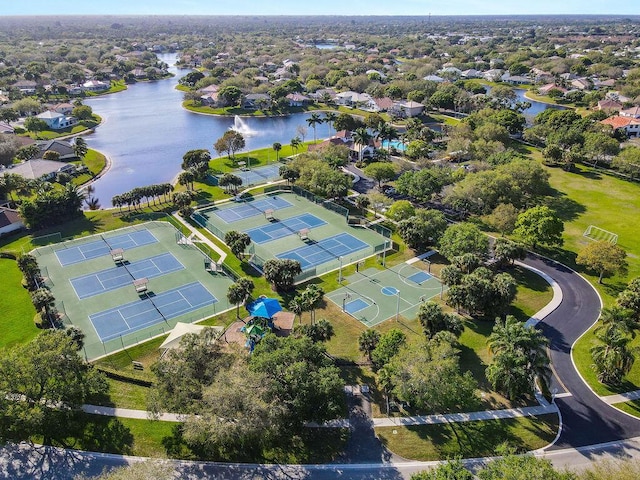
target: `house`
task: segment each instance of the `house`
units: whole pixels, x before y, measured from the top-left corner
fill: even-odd
[[[267,107],[271,104],[271,98],[268,94],[260,93],[254,94],[249,94],[244,97],[242,104],[242,108],[249,110],[253,110],[260,109]]]
[[[610,91],[605,94],[605,98],[610,98],[617,101],[622,103],[626,103],[631,102],[632,99],[628,97],[621,94],[617,91]]]
[[[445,81],[445,79],[437,75],[433,74],[434,75],[428,75],[423,78],[423,80],[430,81],[438,83],[441,83]]]
[[[359,93],[352,91],[337,93],[335,99],[336,104],[351,107],[353,108],[369,104],[372,100],[372,98],[369,94],[365,93]]]
[[[500,69],[491,69],[483,73],[483,78],[488,81],[494,82],[500,80],[504,72]]]
[[[143,79],[147,78],[147,75],[145,71],[141,68],[136,68],[132,70],[127,73],[137,79]]]
[[[613,88],[615,85],[616,81],[613,79],[608,79],[604,80],[594,79],[593,82],[593,88],[595,89],[608,88]]]
[[[381,98],[374,98],[373,100],[375,104],[377,113],[378,112],[384,112],[389,110],[393,108],[394,102],[391,98],[387,97],[383,97]]]
[[[95,92],[107,90],[110,88],[110,84],[102,81],[96,80],[89,80],[81,85],[85,91]]]
[[[552,90],[558,90],[562,92],[563,92],[563,94],[567,92],[567,89],[564,88],[556,85],[555,83],[550,83],[538,88],[539,95],[548,95],[548,93]]]
[[[18,211],[8,208],[4,207],[0,207],[0,236],[25,228],[23,220],[19,215]]]
[[[42,158],[42,157],[46,151],[54,151],[58,153],[60,161],[70,160],[74,160],[78,158],[74,151],[72,146],[69,142],[62,140],[55,139],[48,141],[40,142],[36,142],[36,145],[39,149],[39,155],[35,158]]]
[[[311,98],[302,94],[295,92],[297,93],[291,93],[286,96],[290,107],[301,107],[308,104],[312,102]]]
[[[393,108],[390,112],[394,115],[404,118],[409,118],[418,116],[422,114],[424,110],[425,106],[423,104],[413,101],[402,101],[400,102],[396,102]]]
[[[468,69],[461,72],[461,76],[464,78],[482,78],[482,72],[472,68],[473,69]]]
[[[638,106],[634,106],[626,109],[622,109],[619,111],[619,115],[623,117],[628,117],[638,119],[640,119],[640,107]]]
[[[32,159],[16,165],[12,167],[11,172],[19,175],[27,179],[33,180],[38,179],[49,180],[55,177],[56,173],[65,171],[70,172],[75,170],[75,165],[57,161],[38,159]]]
[[[219,89],[219,86],[214,84],[210,85],[208,85],[208,86],[201,89],[198,91],[204,94],[217,93]]]
[[[640,134],[640,120],[632,117],[624,117],[619,115],[617,116],[613,116],[599,122],[605,125],[610,125],[614,131],[621,130],[619,131],[624,131],[627,137],[638,137]]]
[[[27,80],[22,80],[15,82],[12,86],[17,89],[24,94],[34,94],[36,90],[37,84],[35,81]]]
[[[76,124],[78,120],[73,117],[64,115],[60,113],[49,110],[39,114],[35,117],[42,120],[43,120],[51,130],[58,130],[66,128]]]
[[[506,83],[508,83],[514,85],[519,85],[530,84],[531,82],[532,81],[528,78],[523,76],[513,75],[515,76],[510,75],[508,72],[501,76],[501,80]]]
[[[54,105],[49,109],[63,115],[71,115],[72,111],[73,111],[74,105],[70,103],[61,103]]]
[[[206,106],[210,106],[213,107],[218,106],[219,102],[219,96],[218,92],[213,92],[209,93],[206,93],[200,96],[200,100],[202,105]]]
[[[598,102],[596,109],[598,110],[602,110],[610,114],[622,110],[623,106],[622,104],[612,99],[603,99]]]
[[[591,88],[591,83],[588,79],[584,78],[576,78],[570,82],[570,85],[574,87],[575,89],[580,90],[590,90]]]
[[[0,133],[3,134],[14,134],[15,132],[14,128],[10,125],[9,124],[4,122],[0,122]]]

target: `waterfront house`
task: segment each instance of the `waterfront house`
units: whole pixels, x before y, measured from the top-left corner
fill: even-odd
[[[42,120],[43,120],[51,130],[58,130],[66,128],[72,126],[77,123],[77,119],[71,116],[64,115],[60,113],[53,111],[49,110],[39,114],[35,117]]]

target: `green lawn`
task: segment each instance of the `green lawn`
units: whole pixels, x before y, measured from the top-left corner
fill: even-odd
[[[10,259],[0,258],[0,276],[3,280],[3,293],[0,297],[0,310],[2,314],[0,321],[0,329],[2,333],[0,337],[0,349],[28,342],[37,335],[39,331],[34,324],[35,309],[31,303],[28,291],[21,286],[22,275],[15,261]]]
[[[468,458],[494,455],[498,446],[505,443],[519,451],[530,451],[546,446],[554,439],[558,426],[558,416],[553,414],[536,417],[532,417],[462,423],[451,425],[444,424],[403,427],[392,427],[376,428],[376,432],[383,444],[393,452],[405,458],[413,460],[428,461],[459,457]]]
[[[95,150],[89,149],[82,162],[78,161],[73,163],[79,164],[82,163],[88,167],[90,173],[86,173],[73,178],[74,185],[83,185],[92,179],[106,168],[107,159],[103,154]]]

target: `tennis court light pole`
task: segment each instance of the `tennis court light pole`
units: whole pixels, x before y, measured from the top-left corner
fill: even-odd
[[[339,263],[340,261],[339,272],[338,283],[341,284],[342,280],[342,263],[343,259],[342,256],[339,256]]]
[[[400,298],[400,292],[397,288],[397,294],[396,292],[397,299],[397,303],[396,318],[396,322],[400,321],[399,320],[399,316]]]

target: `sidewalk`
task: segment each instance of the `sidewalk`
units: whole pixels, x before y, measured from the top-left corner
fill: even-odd
[[[204,236],[200,234],[197,229],[187,222],[184,221],[177,212],[173,212],[173,217],[193,233],[191,234],[196,237],[198,241],[206,244],[214,251],[220,255],[220,260],[219,258],[218,263],[224,263],[225,258],[226,260],[227,253],[216,245],[216,244]]]
[[[610,405],[621,403],[629,401],[638,400],[640,399],[640,390],[631,391],[619,394],[615,394],[606,396],[600,396],[601,400]]]

